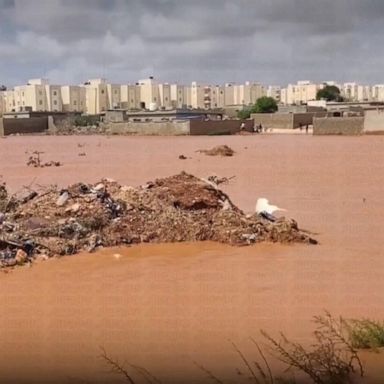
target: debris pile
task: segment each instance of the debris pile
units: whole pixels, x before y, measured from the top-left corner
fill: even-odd
[[[198,150],[197,152],[203,153],[210,156],[233,156],[235,152],[233,149],[226,145],[220,145],[208,150]]]
[[[41,168],[54,166],[57,167],[62,166],[62,165],[59,161],[55,161],[43,162],[42,161],[40,157],[40,154],[42,154],[45,152],[38,151],[34,151],[30,157],[29,155],[29,158],[27,162],[27,166],[32,166],[36,168],[38,167]]]
[[[25,197],[10,197],[4,185],[0,185],[0,266],[6,267],[58,255],[68,255],[83,251],[92,251],[100,247],[105,247],[146,242],[174,242],[211,240],[234,245],[247,245],[261,241],[317,243],[299,229],[295,221],[282,218],[272,222],[255,214],[247,215],[234,205],[226,194],[210,183],[183,172],[174,176],[153,181],[137,188],[120,185],[113,180],[105,179],[95,184],[78,183],[61,190],[54,186],[39,192],[29,190]]]

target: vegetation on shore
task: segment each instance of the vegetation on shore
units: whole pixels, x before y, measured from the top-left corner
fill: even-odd
[[[237,370],[239,377],[239,382],[250,382],[256,384],[292,384],[299,383],[297,376],[304,380],[299,382],[319,384],[345,384],[350,383],[358,376],[362,377],[366,374],[359,354],[359,349],[371,349],[378,352],[378,348],[384,347],[384,323],[366,319],[362,320],[347,320],[341,317],[336,318],[326,311],[325,314],[314,317],[313,321],[316,327],[313,333],[313,343],[308,347],[290,340],[281,332],[278,339],[273,337],[261,329],[261,334],[267,343],[267,352],[285,365],[287,374],[283,377],[274,375],[270,364],[264,351],[254,339],[250,339],[255,346],[257,351],[256,355],[249,358],[241,351],[235,343],[231,342],[233,348],[243,365],[243,371]],[[141,378],[148,383],[161,383],[161,381],[146,369],[132,364],[123,365],[109,356],[103,348],[101,358],[110,367],[112,372],[117,374],[131,384],[139,383]],[[220,378],[200,363],[194,362],[206,377],[209,382],[224,384],[224,380]]]

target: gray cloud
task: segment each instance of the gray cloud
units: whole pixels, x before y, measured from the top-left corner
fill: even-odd
[[[384,1],[378,0],[224,0],[0,0],[0,83],[10,84],[23,83],[30,77],[47,76],[54,82],[79,82],[93,76],[105,76],[116,82],[132,82],[144,76],[153,75],[162,80],[188,83],[193,80],[217,83],[252,80],[268,83],[284,84],[301,79],[354,81],[373,83],[384,81],[379,69],[384,63],[384,52],[380,49],[384,26]]]

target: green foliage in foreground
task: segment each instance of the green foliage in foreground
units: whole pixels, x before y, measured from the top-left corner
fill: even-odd
[[[384,347],[384,322],[378,322],[367,319],[361,320],[351,320],[347,321],[347,327],[350,341],[354,348],[361,349],[372,349],[376,350],[380,348]]]

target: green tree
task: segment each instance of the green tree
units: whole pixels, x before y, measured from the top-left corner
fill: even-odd
[[[319,100],[323,99],[327,101],[335,101],[340,102],[344,100],[340,93],[340,89],[336,86],[332,85],[326,85],[323,89],[319,90],[316,95],[316,99]]]
[[[257,100],[252,113],[273,113],[277,111],[278,107],[276,102],[274,98],[265,96],[263,96]]]
[[[252,113],[272,113],[276,112],[278,108],[277,105],[276,101],[272,97],[268,97],[264,96],[260,98],[259,98],[253,106],[247,107],[246,107],[238,112],[238,117],[242,119],[248,119]]]

